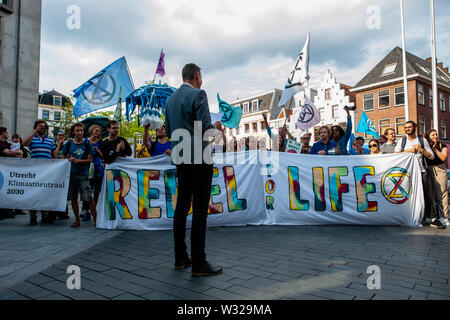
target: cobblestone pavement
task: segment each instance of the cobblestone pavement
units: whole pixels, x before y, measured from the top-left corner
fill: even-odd
[[[232,300],[263,299],[337,299],[341,300],[364,299],[450,299],[450,229],[359,226],[258,226],[209,228],[207,234],[207,260],[224,268],[224,274],[213,277],[191,278],[190,269],[179,271],[173,269],[173,259],[172,231],[112,231],[96,230],[89,223],[76,230],[68,228],[69,222],[58,225],[32,227],[16,225],[1,220],[0,229],[2,235],[6,233],[0,248],[1,267],[0,299],[18,300],[23,299],[61,300],[71,299],[94,300],[112,299],[189,300],[228,299]],[[81,290],[68,290],[66,283],[69,276],[66,272],[68,265],[78,265],[81,269]],[[367,267],[376,264],[381,270],[381,289],[369,290],[367,286],[368,276]]]

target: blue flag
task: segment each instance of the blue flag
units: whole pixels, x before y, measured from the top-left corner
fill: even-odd
[[[240,121],[242,116],[242,109],[237,107],[232,106],[226,102],[220,99],[219,94],[217,94],[217,98],[219,103],[219,109],[222,114],[223,112],[223,116],[221,121],[224,126],[230,128],[239,128]]]
[[[91,112],[111,106],[116,104],[119,98],[119,93],[121,86],[123,96],[127,96],[134,91],[134,86],[131,79],[125,57],[122,57],[105,68],[79,87],[74,90],[74,96],[77,100],[73,110],[74,110],[74,116],[78,117]]]
[[[378,133],[375,128],[373,124],[373,121],[370,120],[364,111],[363,111],[359,122],[358,125],[356,132],[365,133],[365,134],[372,135],[373,137],[378,139],[379,137]]]

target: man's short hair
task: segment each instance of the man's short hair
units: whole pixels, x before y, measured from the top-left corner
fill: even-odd
[[[84,131],[85,127],[85,125],[83,123],[79,122],[74,124],[73,124],[70,129],[70,132],[72,136],[74,133],[75,128],[78,127],[82,127]]]
[[[7,128],[5,127],[0,127],[0,134],[2,134],[7,131]]]
[[[361,140],[365,141],[365,139],[363,137],[359,136],[358,135],[355,139],[355,142],[357,140]]]
[[[415,129],[417,126],[417,125],[414,121],[410,120],[406,122],[405,122],[404,126],[405,125],[409,123],[411,123]]]
[[[390,133],[388,132],[392,130],[393,131],[394,131],[395,134],[395,129],[391,128],[389,128],[384,131],[384,135],[386,136]]]
[[[113,124],[118,124],[120,123],[116,120],[110,120],[107,125],[107,128],[110,129]]]
[[[44,120],[39,119],[35,121],[34,125],[34,129],[35,129],[42,123],[43,123],[47,124],[45,120]]]
[[[182,77],[183,81],[190,80],[194,80],[195,76],[195,74],[201,70],[198,66],[192,63],[185,65],[182,71]]]

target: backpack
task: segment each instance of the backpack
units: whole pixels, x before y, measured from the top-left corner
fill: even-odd
[[[83,154],[82,159],[87,159],[88,157],[87,150],[88,152],[90,142],[88,141],[90,140],[84,140],[85,152]],[[72,143],[72,139],[71,139],[66,142],[66,152],[64,153],[64,157],[67,157],[70,152],[70,148]]]
[[[401,151],[402,152],[403,152],[406,145],[407,139],[407,137],[406,136],[402,138]],[[422,136],[420,135],[418,135],[419,142],[422,148],[424,149],[424,141]]]
[[[405,137],[402,138],[401,151],[402,153],[404,150],[406,145],[407,139],[406,135]],[[424,144],[424,138],[420,135],[418,135],[419,142],[422,148],[425,149]],[[428,166],[425,156],[422,156],[422,161],[424,168],[427,168]]]

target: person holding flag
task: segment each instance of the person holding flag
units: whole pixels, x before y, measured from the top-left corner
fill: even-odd
[[[347,126],[345,132],[344,131],[341,127],[337,125],[333,125],[331,128],[333,139],[335,142],[337,146],[336,151],[336,155],[349,155],[347,147],[352,131],[352,122],[348,107],[346,106],[345,105],[344,109],[347,113]]]

